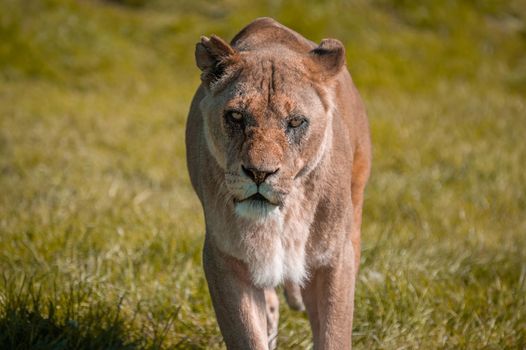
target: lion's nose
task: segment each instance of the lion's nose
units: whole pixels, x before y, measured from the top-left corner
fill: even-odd
[[[242,166],[242,169],[245,174],[250,178],[258,185],[259,185],[265,181],[269,176],[276,173],[279,169],[271,170],[265,170]]]

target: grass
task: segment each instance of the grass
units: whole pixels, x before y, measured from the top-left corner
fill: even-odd
[[[355,349],[526,349],[526,143],[526,8],[521,1],[423,1],[387,0],[346,2],[342,1],[272,1],[247,4],[237,0],[205,1],[132,0],[111,2],[55,0],[28,1],[0,0],[0,275],[0,348],[5,349],[215,349],[224,347],[213,314],[199,258],[204,229],[200,206],[189,184],[184,157],[184,125],[189,103],[199,80],[193,61],[193,48],[200,35],[215,33],[229,39],[255,16],[270,15],[314,40],[336,36],[346,44],[349,68],[369,110],[374,148],[373,174],[367,190],[363,232],[363,256],[356,297],[354,341]],[[310,343],[310,331],[305,316],[282,307],[279,338],[280,348],[307,348]]]

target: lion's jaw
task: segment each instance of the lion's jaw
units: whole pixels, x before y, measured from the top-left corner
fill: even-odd
[[[279,177],[268,179],[264,182],[258,185],[245,175],[231,172],[225,175],[227,190],[231,195],[235,210],[235,214],[242,218],[256,220],[265,220],[273,216],[277,215],[285,203],[286,196],[288,192],[280,182]]]
[[[235,213],[239,216],[247,219],[258,220],[265,220],[272,216],[279,215],[279,205],[269,202],[259,191],[253,195],[243,200],[239,201],[235,201]]]

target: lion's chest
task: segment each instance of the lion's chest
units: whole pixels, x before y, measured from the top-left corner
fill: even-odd
[[[211,232],[214,237],[214,241],[220,250],[245,262],[250,272],[253,283],[261,287],[273,287],[285,281],[301,284],[307,279],[306,244],[313,219],[313,210],[299,200],[293,205],[289,205],[283,210],[278,211],[261,220],[249,220],[238,217],[226,215],[222,218],[229,217],[233,220],[221,220],[221,229]],[[297,199],[301,199],[301,193],[296,193]],[[221,219],[218,212],[217,220]]]

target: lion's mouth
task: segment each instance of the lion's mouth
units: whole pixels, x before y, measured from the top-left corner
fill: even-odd
[[[254,202],[264,204],[268,204],[277,206],[278,204],[273,203],[260,193],[258,192],[244,199],[237,201],[240,202],[252,201]]]
[[[270,202],[268,199],[258,192],[253,195],[245,199],[245,200],[249,200],[265,202],[271,203]]]

